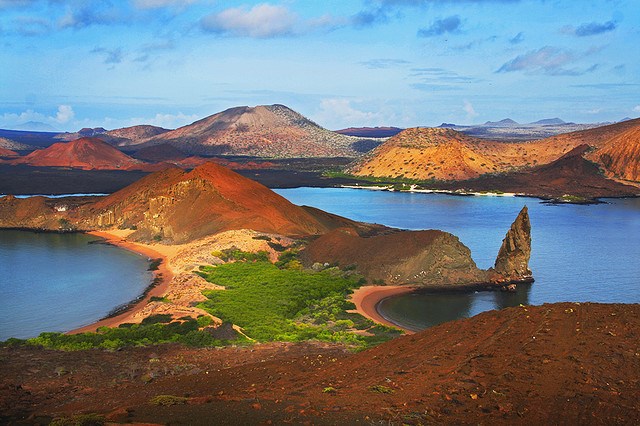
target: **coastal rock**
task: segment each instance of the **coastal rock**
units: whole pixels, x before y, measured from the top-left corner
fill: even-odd
[[[407,284],[428,287],[446,287],[457,285],[478,284],[487,280],[486,271],[479,270],[471,257],[470,250],[453,235],[439,230],[409,231],[386,230],[383,234],[363,237],[352,229],[341,228],[328,233],[310,243],[301,254],[304,263],[310,266],[316,263],[327,263],[337,265],[342,268],[354,267],[372,283],[382,282],[395,285]]]
[[[513,281],[531,280],[532,274],[528,265],[531,253],[531,226],[527,207],[524,206],[511,226],[504,239],[495,262],[493,271],[500,276],[502,280]]]

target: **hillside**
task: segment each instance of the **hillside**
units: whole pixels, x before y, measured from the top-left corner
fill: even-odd
[[[412,179],[462,180],[476,177],[482,174],[498,170],[498,164],[491,159],[473,151],[473,146],[476,140],[459,132],[445,128],[414,128],[405,130],[393,137],[359,161],[349,167],[349,172],[358,176],[371,176],[402,177]]]
[[[18,155],[17,153],[9,149],[4,148],[0,146],[0,157],[9,158],[13,157],[17,157]]]
[[[638,125],[611,138],[598,149],[588,155],[587,157],[603,166],[608,176],[636,182],[640,181],[640,122]]]
[[[611,171],[611,175],[621,175],[621,171],[627,167],[633,168],[638,156],[634,156],[640,120],[631,120],[624,122],[592,129],[564,134],[537,141],[521,142],[500,142],[474,138],[460,132],[447,128],[422,128],[408,129],[391,138],[379,147],[348,167],[347,171],[358,176],[391,177],[400,177],[423,180],[433,179],[447,181],[474,179],[486,173],[502,173],[528,169],[553,162],[577,147],[583,145],[602,148],[598,151],[607,159],[606,155],[611,155],[609,163],[613,164],[613,159],[621,158],[614,167],[619,167],[617,172]],[[603,160],[594,153],[589,158],[606,167]],[[634,176],[632,172],[625,176]]]
[[[294,111],[282,105],[268,105],[270,106],[242,107],[232,108],[182,127],[142,141],[121,143],[121,145],[146,147],[147,146],[167,143],[188,154],[229,155],[244,155],[264,157],[354,157],[358,155],[352,146],[359,139],[337,134],[321,127]]]
[[[34,149],[34,147],[29,145],[13,141],[13,140],[2,137],[0,137],[0,148],[1,148],[13,151],[20,150],[30,150]]]
[[[146,147],[136,151],[131,155],[135,158],[146,161],[155,162],[171,162],[180,161],[185,159],[189,156],[170,144],[161,144]]]
[[[640,304],[561,303],[518,307],[486,312],[472,318],[446,323],[413,335],[401,337],[357,354],[336,345],[271,343],[242,348],[196,349],[174,345],[128,348],[118,351],[92,350],[71,352],[43,350],[36,347],[0,347],[3,373],[0,377],[0,422],[13,424],[25,419],[61,418],[83,413],[98,413],[109,421],[136,424],[163,424],[174,419],[185,424],[450,424],[534,425],[551,424],[640,424],[640,360],[637,343],[640,339]],[[159,395],[174,395],[173,404],[155,405],[151,399]]]
[[[348,220],[330,215],[323,216],[293,204],[262,185],[214,163],[206,163],[189,172],[175,168],[169,169],[147,176],[139,181],[78,211],[75,221],[81,229],[111,228],[116,227],[137,229],[130,238],[147,241],[162,239],[168,242],[181,243],[218,232],[235,229],[249,229],[286,235],[310,235],[323,233],[336,227],[355,223]]]
[[[125,140],[135,143],[167,132],[171,130],[160,127],[149,125],[138,125],[129,127],[111,130],[105,132],[104,135],[109,137],[109,141],[116,140]]]
[[[97,138],[82,138],[69,142],[62,142],[56,143],[44,149],[34,151],[23,157],[13,160],[11,164],[24,164],[39,167],[65,167],[89,170],[123,170],[146,169],[148,165],[130,157]]]

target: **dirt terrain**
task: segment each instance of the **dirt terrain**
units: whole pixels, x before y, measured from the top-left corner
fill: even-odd
[[[563,303],[550,305],[519,307],[483,313],[473,318],[447,323],[413,335],[405,336],[355,355],[341,347],[315,343],[267,343],[244,348],[193,349],[170,345],[127,349],[116,352],[101,351],[61,352],[30,348],[1,348],[0,356],[4,371],[0,379],[0,423],[16,424],[25,420],[30,424],[43,424],[52,419],[81,413],[97,413],[117,422],[167,424],[381,424],[568,424],[638,424],[640,420],[640,305]],[[176,396],[155,402],[168,405],[154,405],[151,399],[159,395]]]

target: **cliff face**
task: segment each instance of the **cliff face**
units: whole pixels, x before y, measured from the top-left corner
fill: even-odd
[[[343,228],[334,230],[311,242],[301,254],[303,261],[309,266],[315,262],[335,264],[343,268],[353,266],[372,283],[381,281],[386,284],[397,285],[405,284],[442,289],[473,285],[492,287],[503,287],[514,282],[531,280],[531,271],[527,268],[531,250],[530,224],[526,205],[513,223],[504,240],[496,261],[496,266],[488,270],[479,269],[471,257],[471,251],[453,235],[439,230],[413,231],[385,230],[373,236],[361,236],[355,230]]]
[[[302,253],[303,260],[308,266],[316,262],[334,264],[343,268],[353,266],[372,283],[380,281],[392,285],[410,284],[415,285],[444,287],[462,284],[474,284],[488,281],[486,272],[478,269],[471,257],[470,250],[453,235],[439,230],[413,231],[396,231],[387,230],[386,234],[367,237],[362,237],[353,229],[341,228],[325,234],[308,245]]]
[[[512,224],[503,241],[497,257],[493,271],[500,276],[502,280],[513,281],[519,281],[531,279],[532,275],[528,265],[531,253],[531,227],[527,207],[525,206],[520,212],[516,219]]]

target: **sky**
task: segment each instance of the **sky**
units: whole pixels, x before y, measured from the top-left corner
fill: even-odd
[[[83,127],[118,128],[145,123],[172,129],[238,105],[284,104],[329,129],[368,126],[437,126],[443,122],[461,124],[481,123],[509,117],[521,123],[556,117],[579,123],[607,122],[640,116],[640,0],[277,0],[266,2],[208,0],[0,0],[0,128],[11,129],[30,121],[42,122],[59,131],[75,131]]]

